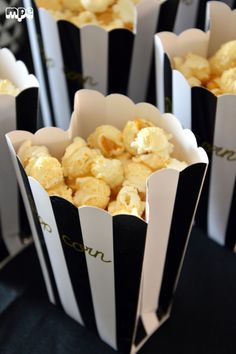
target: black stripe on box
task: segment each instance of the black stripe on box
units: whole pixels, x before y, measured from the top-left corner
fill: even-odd
[[[2,231],[1,218],[0,219],[0,264],[2,260],[8,256],[9,256],[9,253],[4,242],[2,235]]]
[[[60,39],[62,54],[64,65],[64,70],[69,96],[71,111],[72,112],[74,104],[74,96],[76,91],[83,88],[84,84],[83,79],[82,57],[81,42],[81,33],[80,29],[68,21],[63,21],[61,20],[57,22]]]
[[[192,109],[192,130],[196,137],[199,146],[202,146],[206,151],[208,155],[209,161],[209,165],[204,184],[201,196],[199,203],[198,210],[196,214],[196,223],[207,233],[207,215],[209,194],[210,176],[212,156],[214,136],[215,123],[217,103],[217,97],[208,90],[200,87],[193,87],[191,91],[192,103],[191,101]]]
[[[173,0],[169,1],[166,1],[162,4],[161,5],[159,17],[159,20],[157,24],[157,28],[156,33],[163,31],[172,31],[174,27],[176,16],[180,0]]]
[[[26,130],[34,134],[37,129],[38,107],[38,91],[39,91],[37,87],[32,87],[22,91],[16,98],[16,122],[17,130]]]
[[[155,60],[154,51],[154,47],[153,45],[152,53],[152,57],[151,62],[149,75],[148,84],[146,95],[146,101],[151,104],[156,105],[156,73]]]
[[[236,216],[235,218],[236,212],[236,183],[235,181],[234,188],[234,189],[231,202],[231,206],[227,224],[226,236],[225,241],[225,245],[229,248],[233,250],[236,245]]]
[[[109,44],[108,45],[108,93],[117,93],[126,94],[128,86],[131,64],[133,48],[134,41],[135,35],[130,31],[126,29],[115,29],[108,33],[109,38],[108,39]]]
[[[27,195],[31,209],[32,214],[34,223],[37,231],[38,236],[40,241],[40,245],[44,258],[50,280],[51,285],[56,304],[61,308],[62,308],[61,302],[57,288],[49,256],[45,242],[43,234],[39,220],[37,211],[32,192],[29,183],[28,179],[26,175],[25,171],[17,157],[20,172],[21,174],[25,189],[25,191]]]
[[[198,9],[196,19],[196,28],[198,28],[204,31],[205,31],[205,27],[206,13],[206,8],[208,0],[200,0],[198,4]]]
[[[132,343],[135,327],[140,288],[143,261],[146,235],[147,225],[144,221],[133,216],[121,215],[113,217],[113,234],[114,256],[115,284],[116,308],[116,322],[117,344],[118,350],[129,354]]]
[[[37,130],[38,112],[38,91],[39,91],[37,87],[32,87],[22,91],[16,98],[16,130],[25,130],[33,133]],[[20,230],[20,234],[21,238],[29,237],[30,233],[30,229],[26,213],[22,199],[20,193],[18,197],[19,203],[19,212]]]
[[[172,70],[170,61],[166,53],[164,55],[164,101],[165,113],[172,113]]]
[[[33,8],[34,18],[33,20],[35,23],[37,34],[38,43],[40,52],[42,68],[43,72],[44,81],[47,93],[48,103],[51,117],[52,125],[56,126],[55,125],[55,118],[53,112],[53,106],[51,97],[50,93],[49,82],[47,71],[47,67],[50,63],[50,59],[46,57],[42,36],[42,33],[39,19],[38,10],[36,6],[34,1],[32,0],[31,3]]]
[[[82,233],[78,211],[78,209],[70,203],[64,199],[59,197],[52,197],[50,198],[61,241],[62,246],[74,293],[80,313],[85,326],[93,331],[97,332],[94,310],[89,279],[85,252],[85,248],[83,241]]]
[[[136,331],[134,344],[136,345],[134,346],[138,346],[141,342],[147,335],[147,333],[145,329],[141,318],[139,318],[138,321],[137,329]]]
[[[173,212],[169,238],[162,282],[159,300],[158,315],[160,319],[160,314],[164,314],[167,312],[172,301],[173,293],[181,261],[186,244],[199,192],[206,167],[206,164],[202,163],[198,163],[190,166],[180,172]]]

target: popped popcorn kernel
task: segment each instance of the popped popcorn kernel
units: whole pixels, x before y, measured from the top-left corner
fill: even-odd
[[[99,156],[93,160],[91,167],[91,172],[93,176],[104,181],[109,185],[111,189],[115,189],[117,187],[121,185],[124,179],[124,169],[122,164],[119,160],[115,159],[108,159],[102,156]]]
[[[31,158],[37,158],[41,156],[50,156],[48,148],[46,146],[42,146],[32,145],[32,142],[29,140],[27,140],[23,142],[17,152],[17,154],[20,159],[23,166],[26,167],[26,166]]]
[[[72,189],[69,187],[64,183],[61,184],[53,188],[47,190],[49,196],[56,196],[61,197],[72,203],[73,203],[72,193]]]
[[[187,54],[185,58],[175,57],[172,60],[174,68],[183,74],[191,87],[198,86],[205,87],[217,96],[226,93],[235,94],[235,79],[234,70],[236,67],[236,39],[223,44],[216,52],[213,56],[207,59],[192,53]]]
[[[232,40],[223,44],[209,60],[211,71],[213,75],[217,76],[221,76],[222,73],[226,70],[231,68],[236,67],[236,40]]]
[[[170,159],[166,165],[165,164],[165,168],[169,168],[174,169],[180,171],[181,171],[189,165],[184,161],[179,161],[179,160],[174,158],[170,158]]]
[[[188,79],[192,78],[190,77],[194,77],[197,79],[201,82],[205,82],[209,80],[210,74],[210,67],[209,63],[207,59],[199,55],[192,53],[188,53],[181,64],[181,62],[179,58],[174,59],[173,61],[174,65],[177,64],[177,67],[174,67],[178,70]]]
[[[220,89],[225,93],[234,94],[236,94],[236,65],[235,67],[227,70],[221,75],[219,82]]]
[[[125,148],[130,154],[135,155],[136,155],[137,151],[137,149],[131,145],[135,139],[137,135],[140,130],[146,127],[152,127],[155,125],[151,122],[143,119],[135,119],[135,120],[127,122],[123,130],[123,139]]]
[[[74,195],[73,199],[74,203],[77,207],[79,207],[83,205],[91,206],[95,206],[104,209],[106,208],[109,202],[110,194],[111,192],[109,187],[103,180],[95,178],[96,177],[83,177],[81,178],[77,178],[76,180],[77,190]]]
[[[163,150],[162,152],[156,153],[157,152],[151,153],[138,155],[132,158],[133,163],[134,162],[141,163],[145,165],[154,171],[155,171],[162,168],[166,166],[166,164],[169,160],[169,155],[170,157],[168,150]]]
[[[113,126],[109,125],[104,125],[97,127],[95,131],[89,136],[87,140],[90,147],[99,149],[103,154],[106,157],[110,157],[120,155],[124,150],[124,146],[122,138],[122,134],[121,131]]]
[[[82,177],[90,174],[91,169],[91,165],[94,158],[100,154],[100,152],[94,149],[89,148],[84,141],[80,138],[79,140],[75,139],[73,143],[67,147],[64,155],[62,158],[62,165],[64,176],[73,179],[78,177]]]
[[[63,183],[64,180],[62,167],[59,161],[54,157],[48,155],[44,155],[36,158],[32,157],[29,161],[25,168],[27,175],[32,177],[36,179],[46,190],[54,187]]]
[[[108,7],[114,3],[114,0],[81,0],[81,3],[84,9],[88,11],[90,11],[96,13],[105,12],[108,8]]]
[[[152,172],[152,170],[148,167],[140,163],[132,162],[128,164],[124,167],[124,169],[125,179],[123,183],[123,186],[127,185],[136,187],[139,192],[141,192],[145,193],[146,191],[146,181]]]
[[[156,127],[148,127],[140,130],[137,135],[134,141],[130,143],[132,148],[133,147],[137,152],[137,154],[150,153],[155,152],[159,152],[163,150],[167,150],[169,153],[173,151],[173,145],[168,141],[172,138],[171,134],[167,134],[162,128]]]
[[[0,94],[6,94],[14,96],[17,96],[19,94],[20,90],[20,89],[15,86],[10,80],[6,79],[0,79]]]
[[[40,8],[44,8],[48,10],[52,10],[61,11],[62,7],[62,1],[60,0],[36,0],[36,5]]]
[[[81,27],[87,24],[98,24],[98,22],[96,17],[93,12],[87,11],[82,11],[79,15],[71,17],[71,22],[76,25],[76,26]]]

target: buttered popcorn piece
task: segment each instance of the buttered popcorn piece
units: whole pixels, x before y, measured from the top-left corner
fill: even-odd
[[[37,158],[40,156],[50,156],[48,148],[46,146],[42,146],[32,145],[32,142],[29,140],[27,140],[23,142],[17,152],[17,154],[20,159],[23,166],[25,167],[28,163],[31,157],[32,158]]]
[[[135,119],[135,120],[127,122],[123,130],[123,139],[125,148],[130,154],[135,155],[137,154],[137,149],[131,145],[135,139],[137,135],[140,130],[146,127],[152,127],[155,125],[151,122],[143,119]]]
[[[90,147],[99,149],[105,157],[110,157],[120,155],[124,150],[124,146],[122,138],[122,134],[121,131],[113,126],[109,125],[103,125],[98,127],[97,127],[95,131],[89,136],[87,140]]]
[[[18,95],[20,91],[10,80],[6,79],[0,79],[0,94],[6,94],[14,96],[16,96]]]
[[[98,25],[108,31],[118,28],[125,28],[131,30],[133,30],[135,20],[136,4],[141,0],[48,0],[50,1],[42,0],[36,0],[37,6],[47,9],[56,20],[67,20],[71,22],[76,26],[80,28],[88,24]]]
[[[166,151],[170,154],[173,150],[173,145],[168,141],[172,138],[171,134],[166,133],[162,128],[156,127],[147,127],[142,129],[138,132],[138,133],[135,139],[131,144],[131,148],[132,146],[137,152],[137,154],[150,153],[156,152],[157,153],[162,151]]]
[[[81,3],[85,10],[87,10],[96,13],[105,12],[111,4],[112,5],[115,1],[113,0],[81,0]]]
[[[81,0],[61,0],[61,3],[64,9],[68,9],[72,11],[77,11],[75,12],[83,11],[84,9],[83,5],[82,4]]]
[[[59,21],[60,20],[68,20],[70,19],[72,14],[71,13],[69,10],[62,11],[54,10],[49,9],[48,11],[52,16],[55,20]]]
[[[91,172],[93,176],[104,181],[109,185],[111,189],[115,189],[117,187],[121,185],[124,179],[124,169],[122,164],[119,160],[115,159],[109,159],[102,157],[104,156],[99,156],[93,160],[91,167]]]
[[[233,40],[223,44],[217,51],[209,60],[210,65],[212,74],[215,76],[221,76],[222,73],[226,70],[236,67],[236,40]]]
[[[72,189],[67,186],[67,185],[63,183],[63,184],[58,185],[55,187],[47,190],[49,196],[56,196],[61,197],[67,200],[72,203],[73,203],[72,193]]]
[[[135,162],[141,163],[145,165],[154,171],[155,171],[164,167],[165,167],[169,160],[169,154],[168,149],[166,149],[162,151],[157,153],[151,153],[138,155],[132,158],[132,161]]]
[[[98,179],[94,177],[83,177],[81,178],[77,178],[76,180],[77,190],[74,195],[73,200],[74,204],[78,207],[83,206],[81,205],[94,206],[104,209],[106,208],[109,202],[110,194],[111,192],[109,186],[102,180]]]
[[[170,158],[170,159],[166,165],[165,167],[168,168],[174,169],[180,171],[181,171],[189,165],[184,161],[180,161],[174,158]]]
[[[75,16],[71,17],[71,22],[76,25],[76,26],[81,27],[87,24],[98,24],[97,18],[96,18],[95,14],[89,11],[83,11],[77,16]]]
[[[232,68],[225,71],[224,72],[221,76],[219,82],[220,89],[221,89],[223,93],[236,94],[236,65],[235,68]]]
[[[209,63],[207,59],[199,55],[191,53],[188,53],[184,59],[182,58],[177,57],[173,58],[173,62],[174,66],[175,69],[180,71],[185,77],[185,78],[193,80],[192,78],[194,78],[198,80],[202,83],[203,83],[209,80],[210,74],[210,67]]]
[[[119,192],[117,196],[117,201],[121,203],[123,207],[124,208],[129,210],[136,209],[138,213],[140,216],[143,214],[145,207],[145,203],[141,200],[136,187],[132,186],[123,186]]]
[[[123,214],[129,214],[141,217],[145,209],[145,202],[142,201],[139,196],[137,188],[133,186],[124,186],[119,192],[116,200],[109,203],[108,208],[108,213],[109,211],[112,215]]]
[[[64,182],[63,173],[62,167],[59,161],[54,157],[46,155],[47,156],[40,156],[36,158],[32,157],[29,161],[25,168],[27,175],[32,177],[36,179],[45,189],[49,189],[53,188],[58,185],[62,184]]]
[[[132,1],[128,0],[118,0],[113,6],[112,8],[115,15],[125,23],[129,24],[133,24],[135,20],[135,9],[134,4]]]
[[[108,206],[108,212],[114,216],[117,215],[123,214],[127,215],[131,215],[135,216],[140,217],[138,213],[136,208],[134,208],[131,210],[126,209],[122,209],[122,205],[118,202],[116,201],[112,201]]]
[[[144,193],[146,192],[146,181],[152,172],[152,170],[148,167],[140,163],[132,162],[131,162],[124,167],[125,177],[125,179],[123,183],[123,186],[127,185],[136,187],[139,192]]]
[[[78,177],[82,177],[90,174],[91,168],[91,164],[93,160],[96,156],[100,155],[100,152],[94,149],[90,149],[86,144],[84,140],[80,138],[75,138],[72,144],[67,147],[64,155],[62,158],[62,165],[64,176],[69,178],[74,179]]]
[[[49,10],[56,10],[60,11],[62,8],[62,4],[61,0],[36,0],[36,5],[41,8],[41,7]]]

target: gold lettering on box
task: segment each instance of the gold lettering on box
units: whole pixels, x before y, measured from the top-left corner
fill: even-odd
[[[46,231],[50,233],[52,233],[52,229],[51,226],[44,221],[41,216],[38,215],[38,219],[44,231]]]
[[[236,159],[236,153],[234,150],[230,150],[219,146],[213,145],[212,145],[208,142],[204,142],[203,141],[202,146],[206,151],[208,153],[214,153],[216,156],[227,159],[227,161],[235,161]]]
[[[82,74],[67,67],[64,67],[64,71],[66,78],[70,81],[79,81],[77,82],[81,85],[85,85],[83,84],[87,83],[92,86],[96,86],[97,84],[97,82],[90,76],[83,76]]]
[[[171,113],[172,111],[172,102],[170,97],[165,97],[165,112],[167,113]]]
[[[87,252],[88,255],[92,257],[100,259],[102,262],[106,263],[110,263],[113,261],[109,260],[106,260],[105,257],[104,252],[97,250],[96,250],[91,247],[86,246],[78,242],[74,241],[68,236],[63,234],[61,237],[62,241],[69,247],[74,249],[76,252],[85,253]]]

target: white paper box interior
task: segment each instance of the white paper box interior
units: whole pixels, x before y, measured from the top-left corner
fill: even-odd
[[[0,209],[1,231],[4,242],[10,254],[14,254],[21,246],[19,238],[20,229],[18,195],[17,182],[12,164],[10,158],[5,138],[5,134],[10,131],[17,129],[22,129],[34,132],[36,129],[38,97],[38,82],[34,76],[29,74],[26,67],[22,61],[17,61],[12,53],[6,48],[0,49],[0,79],[9,79],[14,85],[20,89],[20,93],[17,96],[0,94],[0,150],[1,148],[0,159]]]
[[[101,338],[115,349],[128,353],[137,351],[144,342],[161,324],[169,315],[173,294],[178,277],[208,161],[205,151],[197,147],[194,135],[188,130],[183,130],[179,122],[173,115],[167,114],[162,116],[156,107],[146,103],[135,104],[126,96],[115,94],[105,97],[96,91],[90,90],[81,90],[76,94],[74,111],[69,130],[65,132],[58,128],[44,128],[33,134],[23,131],[13,131],[6,135],[27,210],[50,298],[52,302],[60,302],[67,313],[80,323],[97,332]],[[34,144],[46,144],[54,156],[59,158],[63,155],[65,148],[75,136],[79,135],[85,138],[98,126],[104,124],[112,124],[122,129],[127,121],[136,117],[148,119],[172,133],[176,157],[188,162],[189,166],[181,172],[169,169],[165,169],[152,174],[147,182],[147,222],[134,216],[120,215],[112,217],[107,211],[93,207],[83,207],[77,208],[62,198],[48,196],[45,190],[31,177],[27,178],[16,156],[16,151],[25,139],[31,139]],[[46,244],[39,244],[43,238]]]
[[[125,29],[117,29],[109,32],[96,25],[87,25],[80,29],[67,21],[55,21],[48,11],[41,8],[37,9],[33,1],[25,0],[24,3],[26,7],[30,6],[34,8],[35,21],[27,21],[29,35],[36,72],[41,86],[47,91],[46,81],[48,81],[48,97],[42,97],[44,109],[43,114],[45,126],[54,125],[67,130],[73,106],[74,94],[79,89],[85,88],[96,90],[104,94],[115,93],[126,94],[136,102],[145,101],[148,85],[150,69],[153,56],[153,37],[157,29],[160,6],[166,0],[143,0],[136,6],[135,32]],[[50,122],[51,117],[54,117],[54,121]],[[53,109],[50,113],[50,103]],[[41,43],[38,42],[41,36]],[[153,75],[153,83],[155,80]]]
[[[183,126],[192,130],[198,139],[198,144],[203,146],[209,152],[210,166],[199,205],[197,216],[197,222],[210,236],[220,244],[234,250],[236,243],[235,215],[236,205],[236,187],[235,183],[236,165],[236,141],[235,136],[236,122],[235,118],[236,102],[236,95],[223,94],[217,97],[205,88],[195,87],[191,88],[184,76],[176,70],[172,70],[172,57],[177,56],[183,56],[191,52],[207,57],[211,56],[222,44],[230,40],[236,39],[236,10],[232,11],[226,4],[212,1],[210,5],[210,19],[211,26],[209,32],[203,32],[197,29],[190,29],[183,32],[178,36],[170,32],[163,32],[155,35],[155,50],[156,56],[158,103],[161,111],[169,111],[179,118]]]

